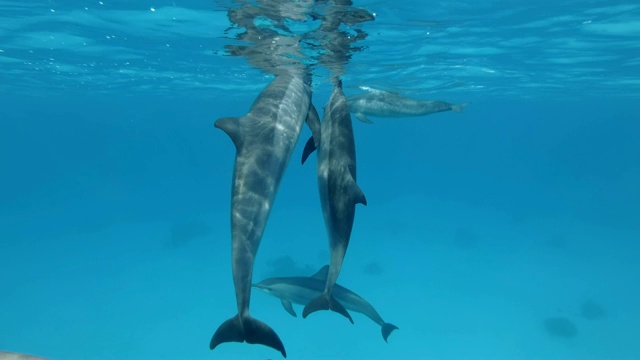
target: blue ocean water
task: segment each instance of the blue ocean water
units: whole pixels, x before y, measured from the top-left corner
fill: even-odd
[[[338,282],[366,298],[386,320],[400,327],[384,343],[378,325],[356,313],[354,325],[334,313],[322,312],[301,320],[286,313],[277,299],[254,290],[250,311],[279,333],[291,359],[640,359],[640,285],[640,114],[640,5],[632,1],[424,1],[354,0],[354,6],[375,13],[375,20],[352,26],[368,34],[346,66],[343,81],[347,96],[364,92],[360,87],[375,87],[417,98],[470,104],[460,113],[447,112],[412,118],[372,118],[374,125],[354,121],[359,183],[369,203],[358,207],[350,247]],[[234,149],[226,134],[212,126],[216,118],[243,115],[272,77],[224,48],[239,43],[226,13],[239,1],[0,1],[0,350],[32,354],[52,359],[280,359],[280,354],[265,346],[233,343],[209,351],[208,343],[219,324],[237,312],[231,274],[229,210]],[[305,128],[285,174],[257,257],[254,278],[309,275],[328,262],[327,237],[320,209],[314,156],[311,163],[299,166],[302,146],[311,133]],[[332,91],[327,70],[318,66],[313,79],[313,101],[320,111]],[[303,30],[318,22],[310,19],[290,25]]]

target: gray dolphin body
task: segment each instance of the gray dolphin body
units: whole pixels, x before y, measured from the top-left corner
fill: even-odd
[[[343,94],[341,80],[335,80],[331,96],[324,110],[323,119],[320,130],[317,165],[317,177],[322,210],[329,241],[330,255],[331,260],[324,291],[306,304],[302,314],[305,319],[312,312],[323,310],[330,310],[340,313],[353,323],[352,318],[342,304],[332,296],[332,291],[339,275],[350,239],[355,215],[355,206],[359,203],[366,205],[366,198],[356,182],[356,159],[354,138],[351,119],[346,98]],[[307,143],[303,155],[303,162],[314,149],[316,144],[312,136]]]
[[[294,317],[297,315],[293,309],[292,303],[304,305],[324,291],[329,266],[324,266],[314,275],[310,277],[282,277],[265,279],[253,286],[268,294],[276,297],[280,299],[285,310]],[[391,323],[386,323],[371,304],[354,292],[336,283],[333,290],[333,296],[349,310],[364,314],[381,327],[383,339],[387,341],[388,337],[392,331],[399,328]]]
[[[45,358],[24,354],[12,352],[2,351],[0,349],[0,360],[46,360]]]
[[[261,240],[279,185],[299,136],[304,121],[308,114],[317,114],[315,110],[310,113],[311,100],[310,76],[302,70],[283,73],[277,76],[260,94],[253,104],[248,114],[240,118],[222,118],[216,121],[215,126],[226,132],[232,140],[236,149],[235,165],[233,178],[231,210],[232,244],[232,268],[237,304],[238,314],[226,321],[217,329],[210,342],[211,350],[223,342],[246,342],[252,344],[262,344],[280,351],[286,357],[285,348],[277,334],[266,324],[252,317],[249,312],[253,268],[255,259]]]
[[[366,117],[368,115],[380,117],[405,117],[422,116],[440,112],[452,110],[459,113],[468,104],[451,104],[447,102],[435,100],[420,100],[402,96],[396,93],[379,90],[372,90],[368,93],[365,93],[349,97],[348,100],[350,112],[354,114],[357,119],[366,123],[374,123]]]

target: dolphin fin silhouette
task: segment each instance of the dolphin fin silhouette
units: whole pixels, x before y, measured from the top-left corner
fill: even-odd
[[[317,311],[324,310],[330,310],[338,313],[346,317],[353,325],[354,321],[344,306],[331,295],[323,293],[308,302],[304,308],[302,316],[305,318],[310,314]]]
[[[231,342],[246,342],[250,344],[261,344],[272,348],[279,351],[286,359],[286,351],[282,342],[276,332],[263,322],[256,319],[248,315],[242,317],[238,314],[224,322],[216,331],[213,336],[210,343],[210,349],[212,350],[222,343]]]
[[[392,331],[399,329],[398,327],[392,324],[388,323],[384,323],[381,328],[382,336],[386,343],[387,341],[387,340]]]

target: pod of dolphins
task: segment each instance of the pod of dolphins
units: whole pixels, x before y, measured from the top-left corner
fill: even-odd
[[[250,63],[275,77],[260,93],[246,115],[237,118],[229,117],[218,119],[214,125],[229,136],[236,149],[231,202],[232,270],[238,312],[219,326],[210,341],[210,350],[226,342],[244,342],[269,346],[287,357],[284,344],[276,332],[267,324],[253,317],[250,312],[251,289],[254,287],[280,299],[284,308],[289,314],[296,316],[292,303],[304,305],[302,318],[321,310],[330,310],[340,314],[353,323],[349,310],[364,314],[380,326],[384,341],[398,327],[385,321],[366,300],[337,282],[350,240],[357,204],[367,205],[367,199],[357,183],[355,143],[351,115],[366,123],[372,123],[367,116],[388,117],[421,116],[448,110],[459,112],[467,104],[455,105],[448,102],[411,99],[392,92],[371,89],[366,93],[347,98],[343,91],[341,78],[353,52],[363,50],[351,45],[366,37],[366,33],[356,28],[344,29],[375,18],[369,11],[353,7],[351,0],[260,0],[255,4],[246,4],[228,11],[229,18],[235,26],[245,30],[237,36],[251,45],[229,45],[225,47],[229,54],[246,58]],[[313,134],[306,143],[302,156],[303,165],[313,152],[317,151],[317,181],[330,252],[329,264],[310,277],[287,277],[266,279],[256,284],[252,282],[254,261],[281,181],[305,122]],[[321,120],[312,102],[312,74],[314,65],[328,68],[333,88]],[[288,29],[290,22],[320,21],[320,27],[301,35]]]
[[[248,45],[226,45],[228,55],[243,57],[252,65],[274,76],[273,80],[262,90],[251,106],[247,114],[241,117],[222,117],[214,125],[228,135],[236,149],[231,201],[232,272],[238,312],[219,326],[210,342],[210,350],[225,342],[243,342],[265,345],[279,351],[286,359],[286,350],[278,334],[267,324],[253,317],[249,311],[252,286],[280,299],[285,311],[296,317],[292,303],[304,305],[303,318],[322,309],[339,313],[353,323],[349,310],[363,314],[380,326],[384,342],[397,327],[384,321],[372,305],[355,293],[337,283],[351,235],[357,204],[367,205],[367,199],[357,183],[355,142],[350,113],[364,123],[373,123],[367,116],[384,117],[422,116],[449,110],[460,112],[466,104],[455,105],[442,101],[412,99],[393,92],[367,88],[368,92],[347,98],[341,85],[344,68],[353,54],[365,48],[351,46],[368,35],[355,25],[374,20],[374,15],[367,10],[353,7],[352,0],[259,0],[228,9],[228,17],[233,26],[227,30],[244,29],[237,37]],[[329,263],[312,276],[270,278],[254,284],[252,276],[255,258],[281,181],[305,123],[313,133],[303,149],[302,164],[317,150],[317,181],[330,252]],[[314,66],[323,66],[329,70],[333,88],[321,121],[312,101],[312,71]],[[287,26],[293,22],[303,23],[308,21],[321,22],[317,28],[303,35],[293,31]],[[0,351],[0,360],[21,359],[45,359],[29,355]]]

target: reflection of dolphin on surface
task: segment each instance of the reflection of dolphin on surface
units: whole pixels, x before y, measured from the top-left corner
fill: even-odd
[[[285,310],[294,317],[297,316],[293,308],[292,303],[303,305],[320,294],[324,289],[327,275],[330,267],[326,265],[311,277],[282,277],[265,279],[259,283],[252,285],[270,295],[274,296],[280,299]],[[357,294],[336,283],[333,291],[334,297],[349,310],[361,313],[368,317],[377,324],[381,326],[382,335],[385,342],[392,331],[399,328],[391,323],[386,323],[371,304]]]
[[[12,352],[8,352],[0,350],[0,360],[47,360],[44,358],[31,355],[23,354]]]
[[[366,117],[367,115],[379,117],[403,117],[422,116],[440,112],[452,110],[459,113],[467,104],[451,104],[447,102],[435,100],[423,100],[415,99],[403,96],[397,93],[373,89],[369,89],[370,92],[348,97],[349,111],[354,114],[357,119],[366,123],[374,123]]]
[[[210,342],[211,350],[225,342],[246,342],[252,344],[262,344],[280,351],[286,358],[286,351],[278,335],[266,324],[252,317],[249,312],[253,268],[255,259],[261,240],[279,185],[299,136],[302,126],[311,106],[311,97],[310,76],[302,69],[293,69],[277,76],[260,94],[253,104],[248,114],[240,118],[222,118],[216,121],[215,126],[229,135],[236,148],[236,155],[232,189],[231,221],[232,225],[232,269],[237,302],[238,314],[226,321],[217,329]]]
[[[358,203],[366,205],[366,198],[356,182],[356,163],[355,144],[351,120],[346,98],[342,90],[342,82],[338,79],[334,79],[334,86],[330,99],[325,107],[320,130],[317,163],[317,174],[321,205],[329,242],[330,256],[331,260],[324,291],[306,304],[302,314],[304,318],[315,311],[324,310],[330,310],[340,313],[353,323],[352,318],[342,304],[333,297],[332,291],[339,275],[350,240],[355,214],[355,208]],[[303,162],[315,148],[317,143],[312,136],[304,147]]]

